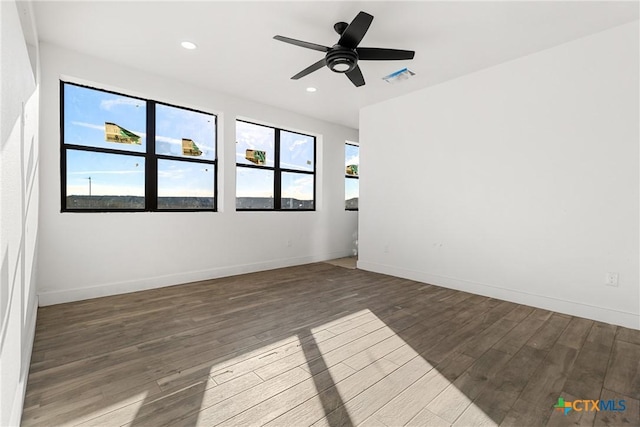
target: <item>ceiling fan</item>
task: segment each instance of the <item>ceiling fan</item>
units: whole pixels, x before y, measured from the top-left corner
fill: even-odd
[[[319,51],[326,53],[325,57],[290,78],[297,80],[325,66],[337,73],[344,73],[357,88],[366,84],[358,63],[359,60],[409,60],[414,58],[415,51],[382,48],[358,47],[373,20],[373,16],[361,11],[350,24],[339,22],[334,25],[334,29],[341,37],[334,46],[330,47],[277,35],[273,39],[302,47]]]

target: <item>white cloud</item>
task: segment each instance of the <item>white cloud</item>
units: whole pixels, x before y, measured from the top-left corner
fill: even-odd
[[[87,171],[69,172],[69,175],[90,175],[109,174],[113,174],[117,175],[124,174],[140,174],[144,173],[144,169],[138,170],[93,170]]]
[[[288,197],[295,198],[300,200],[304,200],[308,199],[312,196],[313,192],[313,176],[305,176],[303,177],[297,178],[292,181],[292,185],[283,186],[282,193],[282,197]]]
[[[236,122],[236,141],[240,143],[240,145],[245,144],[248,148],[253,149],[272,150],[274,146],[274,133],[273,129],[250,124],[242,122]]]
[[[359,165],[359,155],[355,155],[346,159],[345,166],[350,165]]]
[[[311,186],[313,183],[313,177],[309,176],[305,176],[305,177],[298,178],[294,180],[294,184],[297,185],[304,185]]]
[[[169,170],[158,170],[158,178],[175,179],[179,179],[184,178],[184,175],[186,171],[182,169],[173,169]]]
[[[182,142],[181,139],[167,137],[161,136],[156,136],[156,141],[165,142],[170,144],[179,145],[181,146]]]
[[[145,104],[144,101],[139,100],[131,98],[124,98],[120,97],[118,98],[114,98],[110,99],[102,100],[100,104],[100,108],[108,111],[112,109],[113,107],[122,105],[139,107]]]
[[[102,131],[104,131],[104,125],[97,125],[89,123],[84,122],[72,121],[71,123],[72,125],[84,127]]]
[[[296,140],[293,144],[289,145],[289,151],[293,151],[299,146],[307,144],[310,141],[306,139],[299,139],[301,140]]]
[[[283,167],[291,169],[300,169],[309,171],[314,169],[313,168],[312,164],[294,164],[286,162],[281,162],[280,164],[282,168]]]

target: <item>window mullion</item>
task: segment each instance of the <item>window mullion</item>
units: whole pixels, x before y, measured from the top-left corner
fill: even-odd
[[[282,181],[281,177],[282,173],[280,169],[280,136],[281,130],[276,128],[274,135],[275,137],[274,146],[275,144],[274,155],[275,156],[274,163],[274,210],[281,210],[281,181]]]
[[[145,164],[146,168],[145,185],[145,202],[146,210],[150,210],[152,211],[157,209],[157,185],[158,181],[157,176],[157,159],[155,145],[155,129],[156,125],[155,114],[155,102],[148,99],[147,104],[146,143],[147,148]]]
[[[67,210],[67,166],[66,157],[67,150],[65,145],[64,126],[64,88],[64,82],[60,81],[59,91],[60,91],[60,156],[60,165],[61,187],[61,211]]]

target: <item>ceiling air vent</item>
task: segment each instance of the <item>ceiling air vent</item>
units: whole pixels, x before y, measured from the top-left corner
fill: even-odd
[[[399,70],[388,75],[382,78],[385,81],[392,84],[401,83],[399,82],[405,81],[414,76],[416,74],[407,68],[402,68],[404,69]]]

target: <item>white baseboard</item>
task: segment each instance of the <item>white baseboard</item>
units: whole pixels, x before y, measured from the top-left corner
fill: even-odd
[[[29,318],[29,323],[25,329],[27,333],[25,340],[26,347],[23,353],[21,374],[20,379],[13,402],[13,406],[11,410],[9,421],[9,426],[20,426],[27,384],[29,369],[35,336],[38,302],[38,297],[36,296],[31,308],[31,315]]]
[[[602,307],[594,306],[537,294],[523,292],[482,283],[436,275],[425,272],[395,267],[387,265],[363,261],[358,261],[356,265],[359,269],[408,279],[498,299],[589,319],[640,330],[640,314],[626,312]]]
[[[193,282],[249,273],[324,261],[332,259],[351,256],[351,250],[324,254],[273,260],[258,263],[238,265],[198,271],[185,272],[169,275],[159,276],[136,280],[103,284],[80,288],[56,291],[39,292],[39,306],[45,306],[133,292]]]

